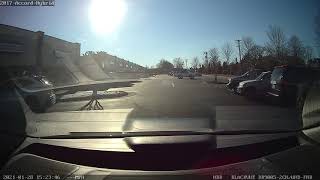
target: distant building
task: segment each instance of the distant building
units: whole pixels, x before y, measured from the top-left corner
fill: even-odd
[[[0,60],[1,58],[0,68],[8,69],[17,74],[18,74],[26,70],[35,73],[43,74],[55,84],[71,84],[88,81],[109,79],[108,72],[143,72],[145,68],[129,61],[108,54],[104,52],[100,52],[96,53],[91,51],[80,57],[80,43],[73,43],[47,35],[43,32],[39,31],[36,32],[20,28],[2,24],[0,24]]]
[[[53,81],[62,81],[72,83],[79,81],[73,74],[72,71],[77,70],[76,67],[69,69],[66,67],[66,63],[74,64],[80,57],[80,44],[70,42],[50,36],[44,34],[44,32],[38,31],[36,32],[11,26],[0,24],[0,58],[1,60],[0,67],[5,68],[17,73],[20,71],[25,70],[33,71],[39,73],[43,73],[52,78]],[[56,73],[58,71],[61,73]],[[61,75],[61,77],[57,76]]]
[[[145,71],[145,68],[144,67],[139,65],[123,59],[116,56],[111,55],[105,52],[99,52],[95,53],[90,53],[93,58],[94,58],[98,65],[102,68],[104,72],[108,73],[109,72],[141,72]]]

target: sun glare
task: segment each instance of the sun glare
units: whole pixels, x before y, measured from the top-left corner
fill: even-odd
[[[127,10],[127,6],[125,0],[92,0],[89,9],[89,18],[91,25],[91,27],[95,33],[102,35],[110,34],[111,33],[115,31],[121,23],[125,15]]]

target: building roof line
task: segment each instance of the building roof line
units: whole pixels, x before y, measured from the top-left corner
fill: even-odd
[[[1,24],[0,22],[0,26],[5,26],[9,28],[12,28],[20,30],[27,31],[31,32],[36,33],[36,31],[34,31],[22,28],[10,25],[5,24]],[[41,32],[43,31],[39,31],[37,32]]]

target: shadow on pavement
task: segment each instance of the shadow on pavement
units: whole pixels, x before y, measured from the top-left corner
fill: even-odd
[[[92,93],[80,92],[76,92],[78,93],[66,95],[62,96],[57,99],[57,102],[64,102],[79,101],[83,101],[90,100],[92,97]],[[122,91],[106,91],[101,94],[98,93],[97,98],[98,99],[104,99],[117,98],[125,96],[129,95],[127,94],[129,93]],[[82,95],[80,94],[83,93]]]

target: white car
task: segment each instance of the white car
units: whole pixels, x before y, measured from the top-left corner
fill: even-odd
[[[243,95],[247,97],[253,97],[261,95],[265,95],[267,91],[270,86],[271,71],[266,71],[268,72],[262,72],[257,78],[253,80],[249,80],[240,82],[237,88],[237,93],[241,95]]]

